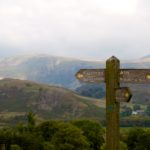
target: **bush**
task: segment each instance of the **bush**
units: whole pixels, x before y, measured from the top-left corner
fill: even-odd
[[[150,148],[150,131],[147,131],[143,129],[139,128],[133,128],[135,129],[131,129],[129,132],[128,137],[126,141],[127,145],[128,145],[128,149],[131,150],[149,150]]]
[[[87,137],[85,138],[87,138],[90,145],[90,150],[99,150],[101,146],[104,142],[103,134],[104,132],[100,124],[101,123],[95,122],[97,121],[84,120],[81,120],[73,122],[74,126],[75,125],[83,131],[83,135]]]
[[[57,150],[87,150],[89,149],[89,145],[87,141],[85,136],[82,135],[82,131],[76,127],[69,123],[60,123],[59,126],[58,130],[54,135],[52,139],[52,144],[54,145],[54,149]]]
[[[51,141],[52,138],[56,132],[57,130],[58,132],[58,122],[54,121],[46,121],[42,123],[37,127],[38,132],[41,132],[39,134],[43,136],[41,137],[43,137],[45,141]]]
[[[54,145],[52,143],[48,142],[44,142],[43,145],[43,149],[46,150],[54,150]]]
[[[20,146],[16,145],[11,145],[10,150],[22,150],[22,148]]]

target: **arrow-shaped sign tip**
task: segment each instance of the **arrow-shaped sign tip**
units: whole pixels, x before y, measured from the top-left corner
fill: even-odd
[[[122,88],[118,88],[116,91],[116,101],[119,102],[129,102],[132,97],[132,94],[129,88],[127,87],[120,87]]]
[[[75,75],[76,78],[78,79],[82,79],[84,77],[83,73],[82,75],[80,69]]]

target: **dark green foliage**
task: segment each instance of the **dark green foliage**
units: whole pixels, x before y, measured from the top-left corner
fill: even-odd
[[[68,123],[64,123],[56,121],[48,121],[44,122],[38,126],[38,130],[43,137],[45,141],[52,141],[53,146],[58,148],[58,144],[61,148],[59,149],[74,149],[74,143],[76,146],[77,149],[77,143],[75,142],[79,142],[80,144],[78,145],[83,145],[80,143],[82,140],[83,144],[84,144],[88,141],[91,150],[98,150],[103,142],[104,142],[104,140],[102,136],[103,134],[103,130],[101,126],[98,122],[85,120],[81,121],[76,121],[72,122],[72,125]],[[59,140],[60,145],[57,143]],[[82,133],[81,131],[83,131],[83,135],[80,133]],[[80,138],[81,135],[81,140]],[[70,137],[69,139],[67,138]],[[87,141],[85,140],[87,139]],[[80,130],[79,129],[80,127]],[[77,140],[74,140],[75,139]],[[67,143],[68,142],[70,143]],[[84,146],[83,147],[84,149]]]
[[[55,150],[54,145],[50,142],[44,142],[43,145],[43,150]]]
[[[16,145],[11,145],[10,150],[22,150],[22,148],[20,146]]]
[[[136,146],[135,150],[150,150],[150,132],[143,132],[139,137],[138,141],[139,139],[139,141]]]
[[[133,109],[134,111],[141,110],[141,106],[139,104],[135,104],[133,107]]]
[[[40,150],[40,149],[42,146],[42,141],[43,141],[41,137],[40,136],[36,136],[36,134],[30,133],[25,133],[23,134],[15,134],[13,137],[13,144],[16,144],[20,146],[20,148],[21,146],[23,150]]]
[[[146,113],[149,117],[150,115],[150,104],[149,104],[146,109]]]
[[[28,126],[34,126],[35,124],[35,114],[31,111],[27,114]]]
[[[128,137],[126,143],[127,141],[128,149],[131,150],[135,149],[136,146],[139,141],[138,140],[141,133],[142,135],[143,131],[143,130],[139,128],[135,129],[130,130]]]
[[[105,97],[105,93],[104,88],[102,85],[92,84],[83,84],[83,85],[77,88],[76,91],[77,93],[83,96],[97,98],[101,98]]]
[[[40,133],[46,142],[47,141],[51,141],[52,139],[52,138],[58,129],[59,127],[58,126],[58,122],[54,121],[48,121],[41,123],[37,128],[38,132],[40,132]]]
[[[99,149],[104,150],[105,148],[105,142],[103,137],[105,137],[105,131],[101,126],[99,122],[88,120],[77,120],[69,122],[59,121],[49,121],[43,122],[37,126],[35,124],[34,129],[35,130],[29,130],[29,129],[28,125],[22,124],[20,124],[15,127],[6,128],[0,129],[0,143],[5,143],[6,145],[6,150],[101,150]],[[122,131],[121,135],[120,150],[127,150],[127,146],[128,146],[128,150],[150,150],[150,130],[148,129],[137,128],[134,128],[130,129],[120,130]]]
[[[28,130],[28,126],[25,125],[21,123],[22,124],[17,124],[16,126],[16,130],[21,134],[26,133]]]
[[[126,142],[128,146],[128,150],[150,150],[150,131],[147,131],[140,128],[134,128],[133,130],[132,128],[129,132],[128,137],[126,141]]]
[[[123,127],[150,127],[150,118],[148,117],[132,117],[134,118],[130,117],[125,117],[121,119],[120,122],[120,126]]]
[[[89,149],[89,145],[86,139],[87,138],[82,135],[82,131],[78,128],[69,123],[61,123],[60,122],[59,127],[58,131],[55,134],[52,139],[52,143],[53,143],[55,150],[87,150]]]
[[[90,150],[99,150],[104,141],[103,134],[104,131],[103,130],[100,124],[101,123],[95,122],[97,121],[84,120],[81,120],[73,122],[74,126],[75,125],[83,131],[83,135],[86,136],[90,145]]]
[[[124,117],[131,116],[132,112],[132,108],[128,107],[125,107],[123,111],[121,112],[121,116]]]

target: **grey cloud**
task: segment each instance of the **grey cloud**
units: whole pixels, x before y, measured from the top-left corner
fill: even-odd
[[[149,41],[150,37],[150,28],[149,30],[150,23],[149,21],[150,17],[146,13],[150,7],[148,0],[139,0],[139,5],[138,5],[136,14],[132,15],[126,15],[108,14],[103,12],[102,7],[100,1],[96,0],[91,1],[89,0],[62,0],[25,0],[27,1],[14,0],[13,2],[8,0],[0,1],[0,17],[1,21],[0,28],[0,43],[0,47],[5,47],[2,45],[9,45],[10,49],[15,52],[15,51],[26,52],[35,51],[48,53],[56,55],[60,55],[80,57],[92,57],[90,58],[102,57],[103,58],[113,54],[117,55],[122,58],[127,57],[133,58],[142,56],[150,53],[150,45]]]

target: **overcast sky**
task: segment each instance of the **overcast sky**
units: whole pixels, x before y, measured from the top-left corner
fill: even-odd
[[[47,53],[53,55],[66,56],[96,59],[100,58],[104,59],[113,55],[115,55],[123,59],[127,59],[138,58],[150,54],[150,0],[0,0],[0,55],[4,56],[35,52],[42,53]]]

